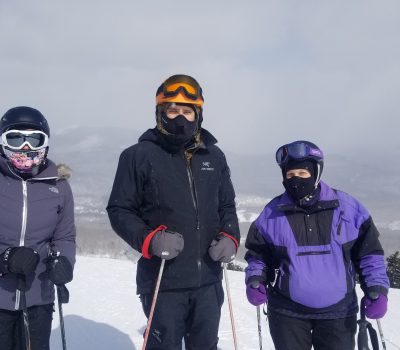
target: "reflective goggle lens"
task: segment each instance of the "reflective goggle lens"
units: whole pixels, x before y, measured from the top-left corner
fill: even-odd
[[[302,142],[296,142],[291,144],[285,145],[279,148],[276,153],[276,159],[277,163],[281,166],[287,163],[289,159],[289,157],[294,159],[299,160],[309,157],[319,159],[323,159],[323,155],[322,151],[307,144]]]
[[[201,88],[200,87],[196,80],[188,76],[182,75],[176,75],[169,78],[164,82],[162,90],[164,96],[168,97],[172,97],[177,95],[182,92],[186,97],[192,100],[200,99],[203,100]]]
[[[22,149],[25,144],[26,144],[33,150],[44,147],[46,147],[48,142],[48,138],[46,134],[40,131],[24,131],[12,130],[7,132],[2,135],[2,139],[3,145],[7,146],[14,149]]]
[[[201,98],[201,92],[193,86],[185,83],[174,83],[176,84],[164,85],[164,90],[163,92],[165,97],[173,97],[179,94],[179,93],[183,93],[186,97],[192,100],[197,100],[200,96]]]
[[[197,95],[198,94],[198,90],[196,90],[196,88],[188,84],[184,83],[176,83],[174,84],[166,85],[165,87],[165,91],[169,93],[174,93],[178,91],[179,89],[183,89],[187,92],[186,93],[193,95]]]
[[[277,150],[276,155],[276,160],[279,165],[282,165],[285,158],[286,160],[287,156],[287,152],[286,147],[281,147]]]
[[[303,143],[295,143],[287,146],[287,152],[289,155],[290,156],[294,158],[303,158],[307,156],[308,154],[309,146]]]

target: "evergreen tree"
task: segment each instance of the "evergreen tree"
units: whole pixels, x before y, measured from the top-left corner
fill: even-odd
[[[387,272],[389,279],[391,288],[400,288],[400,255],[399,251],[398,251],[388,257],[387,260]]]

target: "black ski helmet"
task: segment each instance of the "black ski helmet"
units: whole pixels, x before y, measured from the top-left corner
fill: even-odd
[[[193,77],[183,74],[177,74],[172,76],[171,76],[162,83],[158,88],[156,94],[156,115],[157,127],[161,132],[165,132],[165,130],[161,124],[161,118],[167,107],[172,103],[188,105],[195,110],[198,130],[200,130],[203,119],[203,114],[202,116],[204,100],[201,86],[199,84]]]
[[[20,106],[9,109],[3,116],[0,120],[0,134],[1,134],[8,130],[12,129],[31,128],[35,130],[39,130],[47,134],[50,138],[50,129],[48,123],[46,119],[41,112],[33,108],[24,106]]]
[[[276,160],[281,169],[283,178],[284,177],[285,179],[287,170],[289,165],[293,166],[294,164],[303,162],[311,162],[314,166],[313,172],[316,179],[315,186],[319,184],[321,177],[324,165],[324,156],[322,150],[315,144],[309,141],[299,140],[284,145],[278,148],[276,152]]]

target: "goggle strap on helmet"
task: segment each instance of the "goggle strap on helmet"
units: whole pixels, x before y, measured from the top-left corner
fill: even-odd
[[[308,142],[300,141],[295,141],[295,142],[288,144],[279,147],[276,153],[276,160],[279,166],[281,167],[286,165],[290,159],[296,160],[300,160],[313,159],[318,162],[323,160],[323,152],[317,147],[311,146]]]
[[[318,162],[316,165],[317,165],[317,174],[315,183],[314,187],[317,188],[320,182],[322,173],[321,172],[321,166]]]
[[[201,87],[195,79],[189,76],[185,75],[174,75],[166,80],[158,89],[156,95],[156,104],[159,105],[165,103],[171,102],[180,103],[187,103],[196,105],[202,107],[204,100]]]

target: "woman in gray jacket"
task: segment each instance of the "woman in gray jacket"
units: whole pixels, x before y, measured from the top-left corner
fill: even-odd
[[[75,242],[74,207],[71,189],[65,178],[60,177],[56,165],[47,158],[50,130],[46,119],[38,110],[28,107],[15,107],[6,112],[0,121],[0,132],[1,136],[0,159],[0,344],[1,350],[25,349],[25,342],[29,342],[32,350],[49,350],[49,344],[54,298],[54,285],[62,285],[72,280],[72,273],[75,260]],[[23,310],[29,321],[24,327]]]

